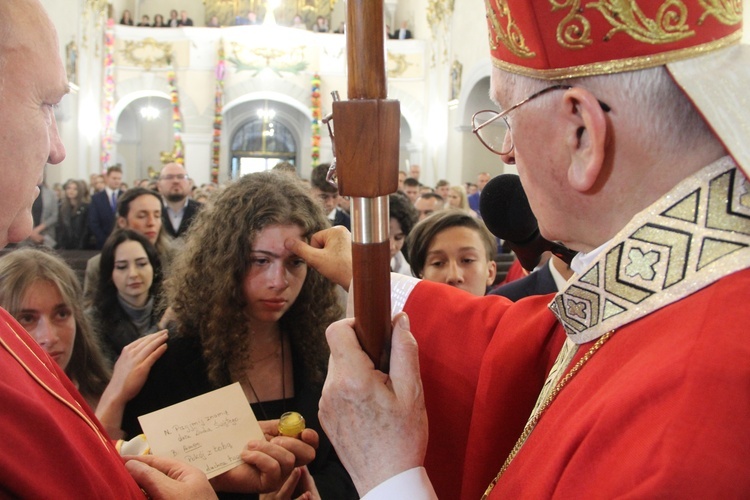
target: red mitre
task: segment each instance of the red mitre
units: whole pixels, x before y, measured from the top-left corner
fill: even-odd
[[[498,68],[517,74],[543,79],[559,79],[638,70],[661,65],[711,52],[740,42],[742,31],[742,0],[495,0],[486,0],[492,62]]]

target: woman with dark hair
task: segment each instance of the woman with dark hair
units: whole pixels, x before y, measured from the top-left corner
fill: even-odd
[[[478,296],[484,296],[488,286],[492,285],[496,274],[496,264],[494,260],[496,249],[495,239],[481,220],[465,212],[454,210],[442,210],[432,214],[417,224],[407,238],[409,260],[414,276],[430,281],[445,283],[467,291]]]
[[[131,229],[144,235],[156,248],[162,268],[162,274],[166,275],[174,254],[174,249],[171,241],[162,227],[162,201],[158,194],[151,190],[139,187],[135,187],[128,190],[119,197],[117,204],[117,210],[116,227],[122,229]],[[84,284],[84,297],[87,305],[90,305],[99,280],[100,254],[91,258],[87,263]]]
[[[306,470],[292,476],[289,490],[311,491],[317,486],[322,498],[358,498],[352,482],[338,460],[317,419],[318,406],[329,355],[324,333],[328,325],[342,315],[334,285],[285,248],[285,241],[292,239],[308,241],[314,233],[330,226],[321,208],[298,180],[273,171],[246,175],[222,191],[196,217],[181,253],[176,257],[166,289],[166,296],[176,318],[175,327],[166,355],[155,365],[143,390],[126,408],[123,429],[131,435],[142,432],[136,417],[238,381],[259,420],[277,419],[286,411],[297,411],[303,415],[309,428],[316,430],[321,437],[316,458],[308,467],[314,481],[297,481],[301,477],[309,479]]]
[[[161,28],[168,27],[168,25],[164,23],[164,19],[163,15],[157,13],[154,17],[153,27]]]
[[[391,260],[390,264],[392,272],[412,276],[411,269],[405,257],[407,253],[406,239],[409,234],[416,223],[418,219],[418,213],[408,198],[404,195],[397,192],[389,196],[389,211],[390,217],[389,226],[390,254]]]
[[[166,349],[166,331],[139,340],[127,346],[111,374],[96,338],[82,307],[82,293],[78,279],[72,269],[59,257],[41,248],[21,248],[0,258],[0,306],[8,310],[60,367],[75,385],[96,414],[112,438],[121,438],[120,427],[124,405],[141,389],[151,366]]]
[[[88,228],[88,210],[89,204],[85,201],[86,189],[81,181],[70,179],[63,186],[64,194],[60,204],[59,217],[56,233],[57,248],[66,250],[83,249],[93,249],[95,245],[92,235]]]
[[[90,312],[94,326],[100,334],[106,355],[113,361],[117,360],[123,348],[135,340],[158,330],[162,311],[159,302],[162,278],[160,261],[156,249],[145,236],[138,232],[128,229],[117,230],[106,240],[101,254],[99,282]]]

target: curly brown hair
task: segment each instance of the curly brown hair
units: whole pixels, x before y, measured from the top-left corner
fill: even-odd
[[[308,242],[313,233],[331,226],[318,203],[310,197],[306,189],[298,180],[276,172],[264,172],[244,176],[221,192],[212,203],[202,210],[193,222],[184,248],[177,257],[166,287],[167,300],[177,316],[177,335],[200,337],[209,379],[217,387],[231,382],[230,371],[249,368],[251,327],[244,312],[247,304],[243,291],[243,282],[250,264],[251,243],[262,229],[271,225],[299,225]],[[298,298],[279,322],[280,329],[290,336],[293,355],[302,367],[304,376],[315,382],[323,382],[329,353],[325,338],[325,328],[342,315],[334,285],[310,267]]]

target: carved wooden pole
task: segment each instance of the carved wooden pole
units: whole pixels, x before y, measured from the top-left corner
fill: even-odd
[[[391,331],[390,310],[390,271],[388,194],[396,192],[398,185],[400,107],[398,101],[387,99],[384,46],[383,0],[348,0],[346,29],[348,74],[348,100],[333,102],[336,167],[340,194],[351,197],[353,282],[355,328],[360,342],[377,367],[387,370],[387,360],[380,357]]]

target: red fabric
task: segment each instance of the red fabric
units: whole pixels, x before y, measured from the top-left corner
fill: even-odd
[[[4,429],[0,454],[0,490],[2,496],[32,498],[144,498],[141,490],[126,471],[118,454],[91,410],[66,376],[6,310],[0,309],[0,337],[45,386],[82,411],[98,428],[105,441],[79,415],[56,399],[41,384],[34,380],[5,347],[0,346],[0,420]]]
[[[611,65],[596,65],[619,60],[618,72],[665,64],[657,55],[672,60],[695,56],[699,46],[710,49],[710,44],[739,32],[742,28],[741,9],[728,2],[717,8],[706,7],[704,0],[683,0],[684,10],[672,4],[668,9],[665,2],[582,2],[572,5],[542,0],[496,0],[487,2],[491,52],[494,59],[517,67],[515,72],[543,78],[545,74],[566,69],[565,74],[600,74],[611,72]]]
[[[504,279],[497,287],[501,286],[514,281],[525,277],[529,274],[523,267],[518,259],[515,259],[509,268],[507,273]]]
[[[750,308],[745,304],[750,293],[750,269],[733,274],[682,300],[623,327],[596,353],[558,396],[494,490],[491,498],[611,498],[616,497],[733,498],[746,496],[750,490],[750,333]],[[447,287],[439,288],[422,283],[415,289],[405,307],[420,345],[420,358],[431,436],[425,465],[440,498],[478,499],[504,462],[524,426],[564,338],[564,332],[545,307],[551,296],[525,298],[511,307],[504,300],[472,299]],[[469,373],[464,383],[440,381],[445,377],[457,379],[455,373]],[[590,349],[592,343],[580,346],[577,359]],[[451,347],[433,337],[454,338]],[[445,331],[450,323],[458,333]]]

